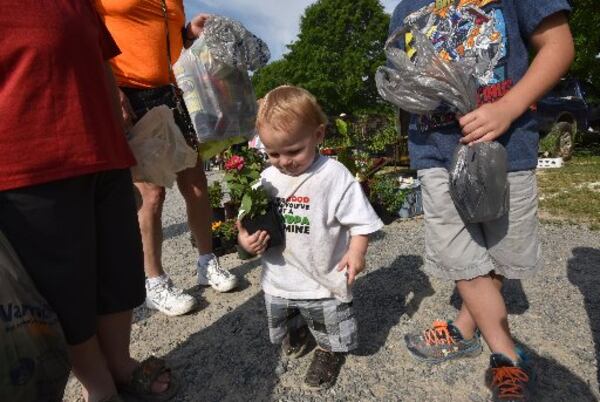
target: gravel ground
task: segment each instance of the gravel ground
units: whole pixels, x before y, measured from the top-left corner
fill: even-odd
[[[476,358],[432,366],[413,361],[404,346],[404,333],[425,327],[438,318],[453,317],[459,304],[451,283],[430,279],[422,272],[423,228],[421,219],[398,222],[386,227],[372,243],[368,257],[368,272],[359,277],[355,291],[355,307],[359,322],[361,345],[359,350],[349,356],[334,387],[326,391],[310,391],[303,388],[302,381],[310,360],[310,355],[296,361],[281,361],[276,348],[269,344],[263,300],[259,285],[260,265],[255,261],[243,263],[234,254],[221,258],[222,265],[240,277],[242,286],[232,293],[222,294],[195,285],[195,250],[191,248],[182,199],[176,191],[168,191],[164,214],[164,264],[176,284],[189,291],[200,300],[200,308],[189,315],[171,318],[142,307],[136,309],[132,337],[132,353],[139,360],[153,354],[166,357],[176,371],[181,383],[181,390],[175,401],[484,401],[490,397],[483,380],[489,357],[489,350]],[[510,311],[509,321],[514,335],[531,357],[536,368],[536,401],[596,401],[600,398],[598,366],[600,359],[600,234],[579,226],[559,226],[543,225],[541,231],[545,256],[545,270],[534,278],[521,282],[509,281],[504,292]],[[79,388],[75,381],[70,381],[65,400],[78,401]]]

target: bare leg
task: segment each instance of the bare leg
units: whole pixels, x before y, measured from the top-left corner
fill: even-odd
[[[460,331],[465,339],[471,339],[474,335],[477,326],[471,314],[467,308],[465,303],[463,302],[460,310],[458,315],[453,323]],[[503,277],[493,274],[492,273],[491,277],[495,285],[500,292],[503,285]]]
[[[494,280],[489,276],[484,276],[469,280],[457,281],[457,288],[468,311],[480,330],[485,340],[493,353],[502,353],[514,361],[518,360],[513,341],[508,327],[507,312],[504,300]]]
[[[200,255],[207,254],[212,252],[212,242],[211,223],[212,211],[209,201],[207,187],[207,182],[202,162],[200,159],[196,167],[184,170],[178,174],[177,181],[179,189],[186,202],[188,221],[189,227],[195,239],[198,250]]]
[[[165,197],[165,188],[148,183],[135,183],[142,196],[143,202],[138,214],[144,254],[144,264],[146,276],[150,278],[156,277],[164,274],[161,258],[162,258],[162,223],[161,219],[163,206]]]
[[[132,311],[130,311],[100,316],[98,318],[98,330],[97,335],[101,350],[106,358],[107,365],[116,384],[125,384],[130,380],[133,370],[137,367],[139,363],[131,357],[129,349],[132,317]],[[170,375],[165,373],[156,380],[151,386],[152,392],[159,393],[166,391],[169,386]]]
[[[68,349],[72,365],[72,369],[75,376],[83,386],[84,399],[88,402],[97,402],[115,395],[117,392],[114,382],[96,336],[76,345],[70,345]]]

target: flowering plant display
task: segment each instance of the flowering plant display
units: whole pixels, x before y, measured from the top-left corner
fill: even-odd
[[[233,243],[237,242],[237,236],[238,232],[235,219],[228,219],[223,221],[217,221],[212,223],[212,227],[213,236],[219,238],[223,242]]]
[[[213,210],[220,208],[222,203],[223,197],[223,189],[221,184],[218,180],[209,185],[208,188],[208,195],[210,204]]]

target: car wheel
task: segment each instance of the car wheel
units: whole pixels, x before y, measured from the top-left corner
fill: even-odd
[[[554,126],[553,131],[556,130],[557,136],[557,140],[558,156],[564,158],[562,159],[567,160],[572,157],[574,145],[574,129],[572,124],[565,122],[559,122]]]

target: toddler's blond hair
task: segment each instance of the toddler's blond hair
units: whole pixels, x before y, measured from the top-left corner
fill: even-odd
[[[267,124],[276,129],[281,130],[287,130],[293,125],[298,123],[317,127],[322,124],[327,124],[328,119],[315,98],[311,93],[304,89],[299,87],[288,85],[282,85],[268,92],[263,98],[259,100],[259,105],[256,123],[256,127],[259,132],[262,125]]]

